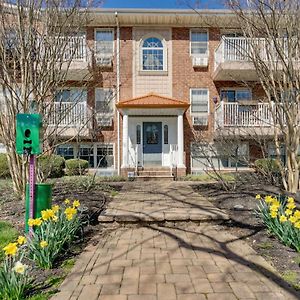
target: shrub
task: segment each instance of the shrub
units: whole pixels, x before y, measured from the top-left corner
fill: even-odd
[[[66,174],[71,176],[74,175],[83,175],[87,172],[89,165],[88,161],[80,159],[68,159],[70,160],[66,160]]]
[[[10,173],[8,164],[7,155],[3,153],[0,153],[0,178],[3,178],[10,177]]]
[[[277,159],[266,158],[264,159],[259,159],[255,161],[255,167],[257,171],[263,173],[263,174],[267,174],[274,173],[272,174],[280,173],[280,165]]]
[[[52,268],[55,261],[65,248],[69,247],[70,243],[74,240],[81,226],[81,220],[77,210],[80,205],[79,201],[75,200],[70,206],[70,200],[65,200],[66,205],[60,207],[58,206],[53,206],[52,209],[48,209],[41,212],[42,217],[37,219],[29,219],[28,222],[29,226],[33,227],[34,225],[35,232],[33,236],[29,238],[28,246],[29,250],[29,255],[41,268],[48,269]]]
[[[280,162],[275,159],[268,158],[264,159],[259,159],[255,161],[254,166],[257,172],[261,175],[268,181],[272,184],[277,184],[280,180],[281,176],[280,171]]]
[[[280,239],[282,243],[292,248],[296,249],[296,251],[300,252],[300,210],[295,210],[296,206],[293,197],[277,197],[267,196],[263,198],[259,195],[255,196],[259,201],[257,214],[260,216],[270,232],[274,234]]]
[[[39,156],[38,163],[39,171],[42,178],[46,179],[47,178],[58,178],[63,176],[64,174],[65,160],[62,156],[51,154],[53,155],[44,155],[40,157]]]

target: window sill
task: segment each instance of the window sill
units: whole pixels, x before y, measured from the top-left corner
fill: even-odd
[[[141,76],[168,76],[168,71],[139,71],[138,75],[139,74]]]

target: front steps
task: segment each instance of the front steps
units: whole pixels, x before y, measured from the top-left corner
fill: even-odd
[[[138,181],[162,180],[166,180],[171,181],[175,180],[175,176],[174,175],[168,167],[147,167],[143,168],[139,168],[135,173],[135,180]]]

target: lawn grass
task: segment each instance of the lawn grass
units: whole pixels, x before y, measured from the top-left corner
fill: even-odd
[[[4,247],[10,242],[16,239],[18,235],[18,231],[9,223],[4,221],[0,221],[0,261],[3,259],[4,255],[2,248]]]
[[[216,176],[214,174],[210,175],[206,173],[202,173],[204,174],[189,174],[185,176],[179,178],[179,180],[186,181],[192,181],[209,182],[214,181],[216,180]],[[233,182],[235,179],[234,175],[229,173],[223,173],[225,174],[220,174],[220,175],[224,181],[231,182]]]

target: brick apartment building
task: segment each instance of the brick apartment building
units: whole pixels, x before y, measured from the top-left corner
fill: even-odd
[[[240,153],[251,161],[261,156],[254,133],[270,136],[270,116],[267,103],[262,103],[263,91],[259,84],[253,65],[245,59],[237,48],[247,46],[247,40],[241,36],[234,14],[226,10],[203,10],[196,12],[190,10],[96,9],[90,12],[91,21],[88,26],[72,38],[77,40],[78,53],[69,69],[67,86],[59,92],[64,105],[68,105],[72,96],[80,93],[81,101],[72,108],[71,114],[80,112],[81,119],[88,118],[90,110],[96,112],[94,122],[87,122],[84,129],[80,131],[80,143],[71,141],[58,147],[56,152],[66,158],[79,157],[88,160],[91,168],[97,168],[100,174],[120,174],[127,175],[129,171],[144,169],[172,171],[176,168],[178,175],[201,172],[206,167],[204,163],[204,154],[196,150],[199,143],[210,143],[220,155],[214,154],[213,163],[222,169],[227,170],[236,166],[230,154],[220,154],[227,147],[225,141],[234,138]],[[72,126],[68,125],[68,129],[62,133],[62,139],[72,135]],[[273,155],[271,143],[268,154]],[[242,163],[238,167],[246,167]]]

